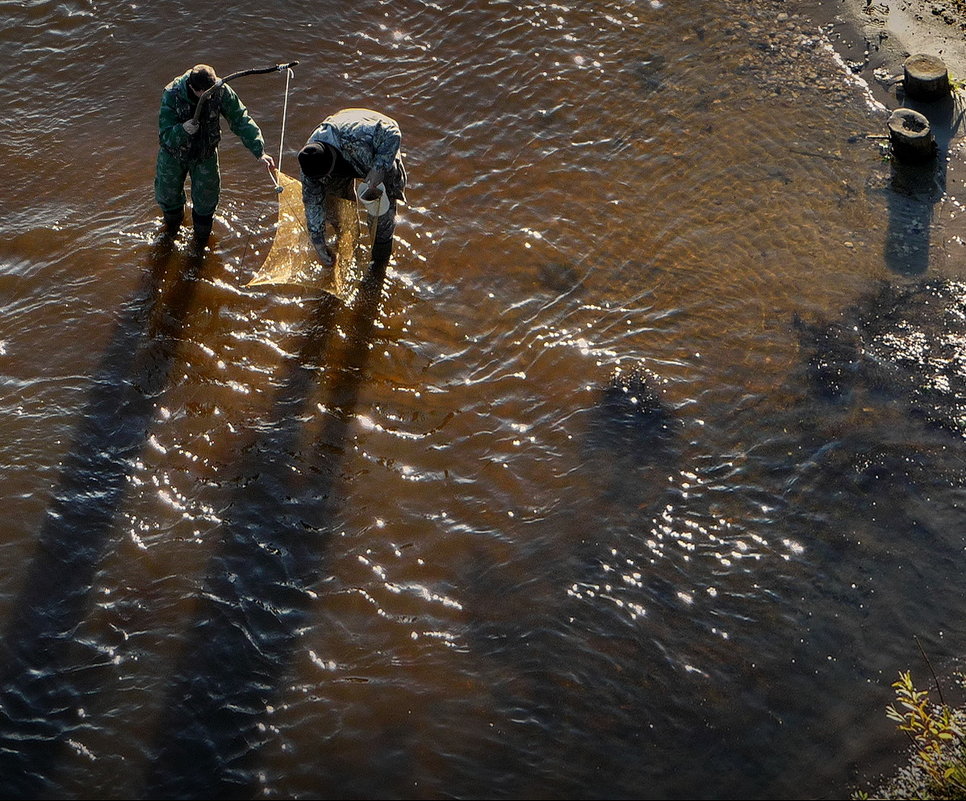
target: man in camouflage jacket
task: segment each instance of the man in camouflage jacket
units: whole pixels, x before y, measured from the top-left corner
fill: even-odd
[[[221,138],[220,117],[225,116],[230,128],[254,156],[264,162],[270,171],[275,168],[274,160],[265,152],[263,135],[230,85],[222,84],[209,93],[197,123],[193,118],[199,98],[219,80],[211,66],[199,64],[168,84],[163,91],[159,116],[159,145],[155,181],[155,198],[162,210],[168,233],[175,234],[181,225],[186,199],[184,184],[190,174],[191,182],[192,215],[196,240],[204,244],[210,235],[213,217],[220,193],[220,174],[217,149]]]
[[[363,108],[350,108],[339,111],[325,119],[312,134],[298,155],[301,171],[302,191],[308,229],[313,243],[322,262],[330,266],[335,258],[325,239],[325,226],[327,222],[336,227],[336,219],[331,207],[332,198],[355,199],[353,192],[354,180],[364,180],[369,187],[364,200],[378,200],[381,196],[378,184],[384,184],[389,207],[377,220],[371,257],[374,264],[384,265],[389,260],[392,250],[397,200],[405,200],[406,173],[400,153],[401,131],[395,120],[381,113]]]

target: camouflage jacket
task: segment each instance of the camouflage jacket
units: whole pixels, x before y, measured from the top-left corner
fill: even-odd
[[[199,118],[200,130],[193,136],[189,136],[182,127],[182,123],[192,118],[198,101],[187,84],[189,70],[168,84],[163,91],[159,115],[159,142],[161,147],[171,155],[184,162],[195,162],[210,158],[216,151],[221,138],[220,116],[225,116],[230,128],[257,159],[264,154],[264,140],[259,128],[249,115],[245,106],[227,83],[210,94]]]
[[[349,108],[340,111],[326,118],[313,133],[307,142],[324,142],[335,147],[355,171],[358,178],[365,178],[373,167],[385,173],[385,182],[389,196],[395,199],[404,199],[405,172],[399,152],[401,141],[401,131],[395,120],[378,112],[362,108]]]

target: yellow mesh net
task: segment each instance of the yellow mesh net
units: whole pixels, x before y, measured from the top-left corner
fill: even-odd
[[[320,263],[306,226],[300,181],[279,172],[276,177],[283,191],[279,194],[278,221],[273,244],[260,269],[247,285],[285,284],[305,286],[326,291],[346,303],[351,302],[359,283],[361,275],[356,263],[356,251],[359,244],[359,216],[355,202],[342,199],[334,200],[338,236],[335,249],[336,257],[333,267],[326,267]]]

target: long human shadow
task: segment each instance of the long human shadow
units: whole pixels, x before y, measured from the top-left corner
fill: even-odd
[[[923,164],[904,164],[896,159],[892,159],[889,200],[889,223],[884,255],[887,266],[895,273],[908,276],[923,275],[928,269],[932,223],[935,207],[945,194],[947,177],[947,160],[950,144],[962,120],[962,110],[953,95],[931,102],[921,102],[899,94],[902,106],[923,114],[928,120],[937,144],[937,154],[934,160]]]
[[[296,356],[278,391],[268,432],[251,449],[241,474],[251,477],[232,504],[218,553],[212,557],[195,621],[170,690],[158,730],[153,762],[148,768],[143,795],[148,798],[241,798],[254,796],[258,789],[254,770],[261,746],[267,740],[266,712],[276,698],[311,602],[311,589],[320,574],[332,522],[343,502],[336,492],[349,428],[363,379],[385,271],[377,266],[369,272],[352,308],[345,348],[340,357],[327,353],[335,337],[341,304],[325,295],[304,328]],[[324,394],[325,421],[317,435],[306,441],[305,418],[316,399],[320,366],[334,378]]]
[[[147,438],[157,396],[164,391],[203,263],[203,255],[195,251],[176,259],[171,240],[165,237],[152,245],[144,277],[116,327],[101,360],[39,534],[36,553],[0,642],[0,798],[45,797],[51,770],[70,731],[78,722],[78,710],[85,695],[96,689],[104,658],[79,644],[74,634],[89,610],[92,584],[98,568],[114,544],[114,523],[131,469]]]

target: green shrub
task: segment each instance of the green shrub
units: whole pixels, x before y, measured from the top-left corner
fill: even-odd
[[[896,703],[888,706],[886,711],[888,718],[897,723],[897,728],[909,737],[912,747],[909,764],[899,770],[898,775],[872,794],[860,791],[853,794],[853,799],[966,799],[966,711],[952,708],[944,703],[936,705],[930,703],[928,692],[917,690],[909,672],[900,672],[898,680],[892,684],[896,694]]]

